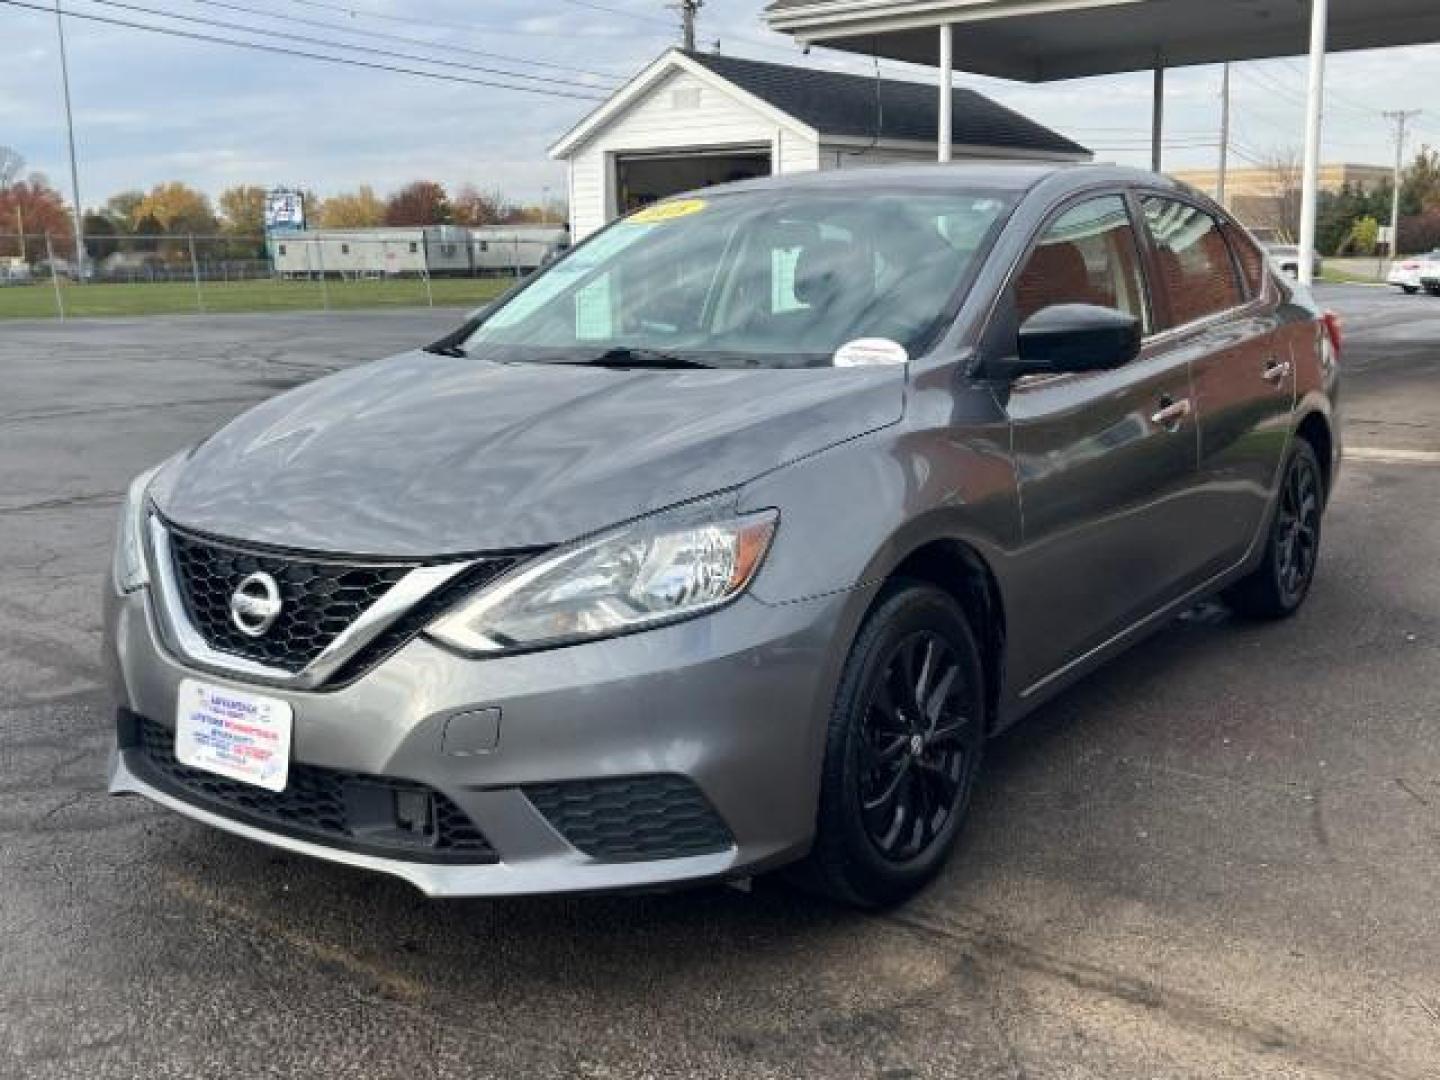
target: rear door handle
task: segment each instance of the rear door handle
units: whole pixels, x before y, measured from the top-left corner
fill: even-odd
[[[1262,373],[1262,377],[1267,381],[1277,385],[1289,377],[1293,369],[1292,364],[1288,361],[1271,360]]]
[[[1173,401],[1166,397],[1160,400],[1161,409],[1151,416],[1152,423],[1169,431],[1174,432],[1179,430],[1183,421],[1191,414],[1192,408],[1189,398]]]

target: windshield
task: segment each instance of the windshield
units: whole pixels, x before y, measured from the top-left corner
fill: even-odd
[[[572,251],[487,316],[462,345],[468,355],[504,361],[786,367],[828,365],[841,345],[860,339],[886,338],[914,354],[937,328],[1013,202],[1013,195],[973,191],[857,191],[842,193],[799,191],[734,193],[659,202],[620,221]]]

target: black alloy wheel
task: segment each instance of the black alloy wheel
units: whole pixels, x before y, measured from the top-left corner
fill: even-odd
[[[988,730],[982,657],[965,613],[949,594],[928,584],[898,581],[886,587],[862,625],[849,654],[831,714],[824,762],[816,839],[808,860],[798,869],[801,882],[849,905],[874,909],[903,901],[927,883],[942,868],[964,821],[979,768]]]
[[[859,794],[865,831],[878,852],[887,859],[904,863],[923,853],[942,833],[956,810],[962,791],[967,754],[966,731],[980,719],[970,714],[966,681],[954,649],[935,631],[921,630],[893,646],[866,704],[857,743],[860,760]]]
[[[1251,574],[1226,592],[1226,599],[1237,612],[1248,617],[1267,619],[1285,618],[1299,610],[1309,593],[1318,565],[1326,491],[1319,461],[1311,444],[1303,439],[1296,439],[1285,464],[1264,560]]]
[[[1292,459],[1281,493],[1273,554],[1276,564],[1275,570],[1282,597],[1288,606],[1296,607],[1311,585],[1318,558],[1322,499],[1320,478],[1312,457],[1298,455]]]

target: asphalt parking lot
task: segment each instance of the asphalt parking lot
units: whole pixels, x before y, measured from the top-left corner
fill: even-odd
[[[260,399],[334,368],[436,337],[456,316],[439,311],[3,324],[0,336],[0,1077],[318,1076],[393,1077],[1320,1077],[1362,1080],[1440,1077],[1440,355],[1440,300],[1340,286],[1323,294],[1348,320],[1345,403],[1352,454],[1333,502],[1318,585],[1303,615],[1282,626],[1237,625],[1217,606],[1204,607],[1058,700],[995,745],[973,819],[949,872],[911,906],[879,918],[828,908],[773,884],[652,896],[432,903],[398,882],[274,852],[102,790],[112,722],[98,673],[99,597],[119,495],[130,476]]]

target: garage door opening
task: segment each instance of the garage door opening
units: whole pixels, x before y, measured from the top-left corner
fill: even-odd
[[[655,155],[629,155],[616,157],[617,212],[625,214],[671,195],[707,186],[771,174],[771,153],[763,150]]]

